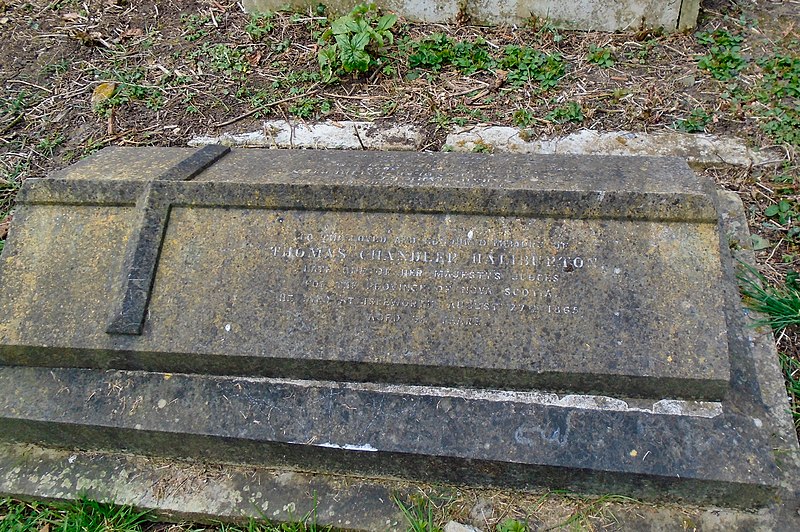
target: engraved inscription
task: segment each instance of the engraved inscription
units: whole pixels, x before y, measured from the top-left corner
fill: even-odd
[[[296,313],[298,306],[319,310],[359,312],[364,323],[419,323],[434,315],[439,324],[451,327],[490,327],[493,321],[490,317],[498,313],[535,319],[545,314],[566,319],[581,315],[582,305],[569,288],[584,272],[605,267],[592,251],[571,240],[568,228],[551,228],[547,234],[536,234],[540,221],[511,219],[490,225],[470,216],[440,216],[438,227],[417,229],[417,234],[409,234],[409,228],[390,224],[368,231],[330,223],[314,231],[304,224],[304,213],[289,211],[278,215],[278,228],[268,241],[266,258],[283,264],[275,269],[287,272],[287,282],[273,294],[277,310]]]

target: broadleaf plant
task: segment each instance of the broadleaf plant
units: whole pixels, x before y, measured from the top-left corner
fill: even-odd
[[[394,43],[394,36],[390,29],[397,23],[397,16],[389,13],[379,17],[375,3],[356,5],[350,13],[334,20],[326,31],[321,35],[320,44],[324,45],[318,53],[318,60],[323,81],[332,82],[340,70],[346,73],[366,72],[375,64],[379,63],[381,49]]]

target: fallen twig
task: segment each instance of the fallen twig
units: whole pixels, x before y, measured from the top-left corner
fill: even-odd
[[[227,121],[214,124],[211,126],[217,128],[226,126],[248,117],[262,110],[273,106],[309,96],[317,92],[315,88],[302,94],[271,102],[260,106],[234,118]]]

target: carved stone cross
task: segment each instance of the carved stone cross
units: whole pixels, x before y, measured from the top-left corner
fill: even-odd
[[[147,183],[137,202],[140,217],[137,224],[138,232],[129,243],[126,253],[124,270],[126,274],[124,296],[120,302],[107,329],[108,334],[141,335],[159,256],[171,206],[171,198],[163,194],[157,183],[161,181],[173,182],[190,180],[229,152],[230,148],[218,145],[207,145],[166,171],[155,180]]]

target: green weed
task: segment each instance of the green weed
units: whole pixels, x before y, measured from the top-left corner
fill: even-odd
[[[800,227],[792,224],[792,221],[797,219],[798,214],[795,210],[795,205],[786,200],[780,200],[778,203],[771,205],[764,210],[764,215],[778,224],[774,229],[782,230],[786,230],[786,239],[792,242],[800,235]]]
[[[749,104],[746,108],[752,115],[759,119],[759,126],[765,134],[777,143],[800,147],[800,56],[786,53],[759,59],[755,62],[761,69],[761,77],[754,89],[746,90],[737,85],[731,86],[722,96],[737,107]]]
[[[712,31],[698,32],[696,36],[698,43],[709,46],[737,47],[741,45],[744,39],[741,35],[731,33],[724,29],[717,29]]]
[[[318,114],[328,114],[331,110],[331,102],[325,99],[313,98],[300,98],[289,109],[289,113],[303,119],[314,117]]]
[[[55,149],[59,146],[64,143],[65,139],[64,136],[58,133],[53,133],[40,140],[37,146],[37,150],[47,157],[52,157]]]
[[[676,130],[691,133],[705,132],[705,128],[713,120],[713,115],[701,108],[697,108],[692,110],[688,118],[678,120],[672,125]]]
[[[636,52],[635,57],[639,64],[646,64],[650,57],[650,54],[656,49],[659,44],[659,39],[649,39],[643,43],[642,48]]]
[[[438,71],[447,66],[452,66],[465,75],[470,75],[480,71],[492,71],[497,65],[497,61],[490,53],[486,41],[480,37],[472,41],[457,41],[447,36],[440,34],[435,34],[422,40],[406,44],[405,48],[408,54],[408,61],[411,68],[423,68]]]
[[[378,18],[376,5],[373,3],[356,5],[349,14],[334,20],[320,38],[320,44],[327,44],[318,52],[318,60],[322,77],[325,82],[332,82],[340,69],[346,73],[367,72],[372,66],[382,64],[380,59],[383,47],[394,43],[394,36],[390,29],[397,23],[397,16],[389,13]]]
[[[452,63],[454,40],[443,34],[435,34],[418,41],[412,41],[404,44],[403,48],[408,55],[408,63],[411,68],[426,68],[434,71],[438,71]]]
[[[473,42],[467,41],[457,42],[453,47],[453,55],[452,62],[457,69],[466,75],[470,75],[480,71],[489,71],[495,68],[496,63],[489,53],[485,39],[479,38]]]
[[[764,210],[764,215],[770,218],[774,218],[780,225],[784,225],[797,216],[793,209],[793,205],[789,202],[785,200],[781,200],[776,204],[771,205]]]
[[[146,71],[140,67],[134,68],[121,68],[108,71],[97,71],[94,77],[114,82],[117,86],[113,94],[106,99],[100,101],[94,108],[95,112],[102,116],[109,116],[110,110],[135,101],[142,101],[148,109],[157,110],[163,106],[164,89],[156,85],[147,84]]]
[[[24,90],[19,92],[16,96],[7,99],[5,98],[0,99],[0,115],[17,115],[25,111],[29,105],[29,101],[30,95]]]
[[[763,72],[763,78],[761,84],[762,88],[772,97],[779,98],[800,98],[800,56],[780,55],[781,54],[768,58],[759,60],[758,64],[761,68]]]
[[[592,44],[587,55],[587,60],[591,63],[595,64],[603,68],[608,68],[614,65],[615,61],[610,48],[606,47],[599,47]]]
[[[208,35],[208,31],[207,27],[211,22],[211,18],[207,16],[195,14],[182,14],[180,18],[181,22],[185,25],[186,29],[184,33],[184,39],[190,42],[200,40]]]
[[[544,90],[555,87],[563,76],[566,69],[563,59],[559,54],[548,54],[526,46],[509,45],[505,47],[503,56],[500,62],[500,67],[508,71],[508,80],[512,86],[520,86],[530,82],[536,82]]]
[[[302,84],[311,82],[312,83],[318,82],[322,79],[320,73],[316,71],[307,71],[302,70],[298,71],[293,71],[289,72],[279,80],[274,81],[271,85],[273,89],[292,88]]]
[[[253,42],[261,42],[274,28],[274,24],[273,22],[274,14],[270,12],[263,13],[254,13],[245,27],[245,32],[249,35]]]
[[[765,119],[760,125],[761,129],[777,143],[787,144],[795,146],[800,146],[800,104],[792,106],[771,108],[759,114]]]
[[[492,153],[494,148],[490,145],[482,141],[476,141],[472,149],[472,153]]]
[[[0,206],[5,207],[5,202],[7,197],[12,196],[18,191],[22,184],[22,176],[28,172],[30,168],[30,164],[26,161],[17,161],[13,166],[3,171],[0,181],[0,200],[2,200]]]
[[[514,112],[512,116],[512,120],[515,125],[519,127],[527,127],[534,121],[535,117],[532,111],[525,109],[519,109]]]
[[[199,64],[205,65],[213,70],[233,79],[242,79],[248,73],[250,66],[246,58],[247,53],[251,51],[250,49],[243,49],[222,43],[213,44],[209,43],[204,43],[201,47],[190,54],[190,57]]]
[[[43,72],[52,74],[59,75],[66,73],[69,70],[71,63],[68,59],[62,59],[46,65],[43,69]]]
[[[515,519],[508,518],[510,519],[506,519],[497,525],[497,532],[528,532],[528,526],[524,523]]]
[[[434,113],[430,120],[430,122],[436,125],[438,129],[445,129],[449,126],[451,122],[451,118],[446,112],[439,109],[435,109]]]
[[[584,118],[583,110],[579,103],[575,102],[570,102],[566,105],[555,109],[545,115],[545,119],[551,122],[557,123],[578,122],[582,122]]]
[[[701,57],[698,63],[698,67],[709,72],[716,80],[725,81],[735,78],[746,65],[746,61],[741,52],[742,36],[730,33],[725,30],[719,29],[712,32],[702,32],[697,34],[697,39],[699,43],[710,46],[707,54]]]

